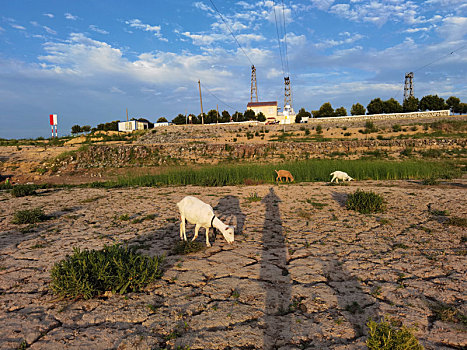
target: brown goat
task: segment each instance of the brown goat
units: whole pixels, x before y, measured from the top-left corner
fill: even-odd
[[[278,174],[277,175],[276,181],[279,181],[279,179],[282,183],[282,178],[285,178],[287,183],[290,179],[290,182],[293,182],[294,180],[294,178],[290,172],[286,170],[276,170],[274,171]]]

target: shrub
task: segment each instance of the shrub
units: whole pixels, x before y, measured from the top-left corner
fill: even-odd
[[[410,330],[403,326],[399,328],[392,324],[383,320],[379,324],[371,320],[367,324],[369,331],[369,335],[366,344],[370,350],[422,350],[423,348]]]
[[[385,202],[383,197],[373,192],[367,192],[360,190],[358,190],[352,194],[349,194],[346,203],[346,208],[357,211],[364,214],[379,212],[384,211],[385,207]]]
[[[47,220],[49,216],[45,215],[45,214],[41,208],[34,208],[36,209],[31,209],[21,210],[15,213],[12,222],[15,224],[31,224]]]
[[[35,195],[37,187],[34,185],[30,185],[25,184],[25,185],[14,185],[11,191],[12,196],[16,197],[20,197],[32,195]]]
[[[422,184],[425,185],[435,185],[439,184],[439,182],[436,177],[432,177],[424,179],[423,178]]]
[[[316,132],[317,134],[321,134],[322,132],[322,126],[320,125],[319,124],[316,128]]]
[[[122,247],[119,243],[111,246],[106,246],[101,250],[81,250],[77,248],[73,248],[74,254],[55,264],[51,272],[51,288],[54,293],[63,297],[90,299],[107,291],[121,294],[138,291],[162,275],[160,265],[163,261],[163,257],[149,257],[136,253],[134,248]]]
[[[393,125],[392,124],[392,128],[393,132],[400,132],[402,129],[401,125],[397,124]]]
[[[8,190],[12,188],[13,187],[9,181],[5,182],[0,183],[0,190]]]
[[[467,227],[467,218],[463,217],[458,217],[454,216],[450,218],[446,221],[447,226],[448,225],[450,225],[462,227]]]

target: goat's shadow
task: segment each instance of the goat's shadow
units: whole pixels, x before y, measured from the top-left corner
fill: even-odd
[[[341,207],[345,207],[346,202],[348,195],[349,194],[344,193],[332,192],[331,196]]]
[[[242,235],[246,215],[241,211],[240,204],[238,197],[231,195],[227,195],[219,200],[218,204],[213,208],[215,212],[219,215],[220,220],[224,222],[224,224],[231,225],[235,226],[235,234]]]

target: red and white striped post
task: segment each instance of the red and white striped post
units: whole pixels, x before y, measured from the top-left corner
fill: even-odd
[[[49,117],[52,133],[52,139],[54,136],[54,125],[55,127],[55,137],[58,137],[57,116],[57,114],[50,114]]]

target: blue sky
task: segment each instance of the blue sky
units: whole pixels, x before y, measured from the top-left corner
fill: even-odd
[[[204,112],[214,109],[243,112],[250,99],[251,64],[256,65],[259,101],[284,101],[284,75],[290,75],[294,109],[314,110],[329,101],[335,109],[344,105],[349,114],[352,104],[358,102],[365,106],[374,98],[388,99],[393,97],[402,102],[405,72],[415,71],[414,90],[416,98],[435,93],[446,99],[453,95],[467,103],[467,3],[463,0],[402,1],[398,0],[352,1],[315,0],[243,1],[216,0],[198,1],[176,0],[172,1],[70,0],[0,0],[0,138],[49,137],[48,114],[58,113],[60,135],[68,135],[73,124],[96,126],[100,123],[126,119],[125,111],[128,107],[130,117],[143,117],[153,121],[163,116],[171,120],[179,113],[200,113],[198,79],[202,82]],[[214,9],[213,3],[223,17]]]

